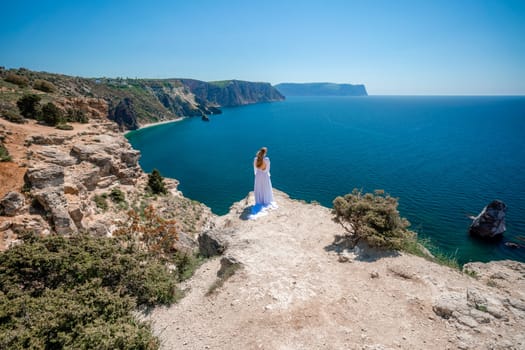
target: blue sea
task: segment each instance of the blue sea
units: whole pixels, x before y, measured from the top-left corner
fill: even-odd
[[[261,145],[269,148],[273,186],[287,193],[293,198],[318,202],[330,208],[334,198],[358,188],[368,192],[381,188],[398,199],[400,214],[410,220],[412,230],[429,239],[443,253],[457,258],[459,262],[511,259],[525,261],[525,248],[512,249],[501,243],[484,243],[470,237],[467,232],[470,221],[467,215],[476,215],[493,199],[502,199],[508,206],[505,240],[525,244],[520,238],[525,237],[525,97],[407,97],[370,96],[364,97],[290,97],[286,101],[223,109],[223,114],[212,116],[210,123],[194,118],[135,131],[128,134],[131,145],[142,152],[141,167],[148,172],[157,167],[162,175],[180,180],[179,188],[187,197],[206,203],[216,214],[225,214],[233,203],[245,197],[253,188],[252,159]]]

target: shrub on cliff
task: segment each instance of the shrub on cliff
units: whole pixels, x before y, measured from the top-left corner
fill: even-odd
[[[128,211],[128,217],[126,221],[119,224],[119,228],[112,234],[116,237],[123,238],[125,243],[135,245],[146,250],[160,258],[170,260],[176,251],[175,245],[178,240],[178,234],[176,228],[176,221],[162,218],[152,205],[145,208],[142,216],[138,214],[135,210]]]
[[[88,123],[89,121],[88,117],[87,116],[84,111],[78,109],[68,108],[67,112],[65,117],[66,121],[71,122]]]
[[[0,140],[0,162],[7,162],[12,160],[12,157],[10,156],[8,151],[2,143]]]
[[[176,300],[176,275],[170,272],[165,266],[152,256],[136,250],[133,246],[123,247],[113,239],[91,237],[87,235],[76,235],[69,238],[54,235],[43,238],[27,235],[22,243],[0,254],[0,349],[21,349],[25,348],[46,349],[157,349],[160,343],[152,334],[149,326],[136,320],[131,313],[138,305],[168,304]]]
[[[167,190],[164,184],[163,179],[163,178],[160,173],[157,169],[153,169],[152,173],[148,175],[148,184],[146,190],[154,194],[166,194]]]
[[[335,220],[343,225],[348,232],[353,234],[357,242],[362,239],[371,246],[388,249],[403,250],[407,247],[417,243],[417,238],[415,233],[407,229],[410,224],[405,218],[401,218],[397,209],[398,203],[397,199],[392,197],[380,190],[376,190],[374,194],[370,193],[363,194],[360,190],[354,189],[352,193],[337,197],[333,202],[333,212],[335,215]]]
[[[51,93],[56,91],[56,88],[54,84],[48,81],[40,79],[36,79],[33,84],[33,88],[41,91]]]
[[[17,106],[20,111],[20,113],[23,117],[31,119],[38,119],[40,112],[40,102],[41,98],[34,94],[26,94],[20,98],[17,102]]]
[[[12,73],[8,73],[4,79],[6,81],[17,85],[20,87],[27,87],[29,84],[29,80],[27,77],[20,75]]]
[[[42,120],[47,124],[53,126],[55,126],[63,122],[64,120],[62,112],[58,107],[51,102],[49,102],[42,107]]]
[[[25,123],[26,121],[16,110],[10,109],[5,108],[5,109],[0,106],[0,116],[5,119],[11,122],[21,124]]]

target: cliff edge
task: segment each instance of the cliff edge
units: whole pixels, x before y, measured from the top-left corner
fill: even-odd
[[[279,208],[254,221],[246,219],[254,202],[253,194],[233,205],[228,215],[217,218],[215,231],[210,234],[226,247],[223,257],[208,260],[186,284],[187,295],[181,302],[168,308],[158,308],[141,317],[150,320],[165,349],[437,349],[524,349],[525,337],[522,331],[525,326],[525,264],[507,261],[473,265],[471,275],[406,254],[382,252],[362,246],[349,249],[339,240],[345,231],[333,221],[329,208],[290,199],[285,193],[275,191]]]

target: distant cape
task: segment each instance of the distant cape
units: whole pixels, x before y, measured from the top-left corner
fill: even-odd
[[[282,83],[274,86],[279,92],[285,96],[368,96],[365,86],[361,84],[354,85],[350,84],[322,83]]]

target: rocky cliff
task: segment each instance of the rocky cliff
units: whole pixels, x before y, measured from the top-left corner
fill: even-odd
[[[262,102],[270,102],[283,100],[284,96],[280,93],[268,83],[260,83],[235,80],[222,81],[209,83],[190,79],[182,79],[182,83],[189,88],[199,101],[207,101],[217,106],[229,107]]]
[[[44,102],[52,101],[57,104],[68,105],[71,99],[86,99],[102,101],[106,104],[106,115],[123,129],[132,130],[147,123],[158,122],[183,117],[200,116],[220,113],[220,107],[229,107],[247,104],[282,100],[283,96],[268,83],[255,83],[235,80],[209,83],[190,79],[169,79],[83,78],[43,72],[36,72],[21,68],[6,70],[0,67],[0,115],[12,119],[20,115],[15,103],[24,93],[38,93]]]
[[[348,84],[322,83],[282,83],[274,86],[279,92],[286,96],[368,96],[365,86],[360,84],[356,85]]]
[[[133,208],[139,211],[151,204],[166,218],[177,218],[178,230],[182,233],[183,241],[191,245],[203,228],[213,227],[211,210],[201,204],[186,198],[177,190],[178,181],[165,179],[169,192],[167,196],[151,196],[146,191],[147,176],[141,169],[138,163],[140,152],[133,150],[114,122],[103,119],[89,119],[88,124],[75,124],[73,130],[60,130],[37,124],[34,120],[24,124],[16,124],[0,119],[0,135],[13,158],[13,162],[4,162],[0,168],[2,179],[0,186],[0,251],[16,241],[20,234],[29,231],[45,234],[52,232],[70,234],[85,232],[101,236],[110,235],[119,221],[127,220],[127,210]],[[118,202],[111,199],[111,193],[119,193]],[[9,181],[3,176],[10,176]]]

